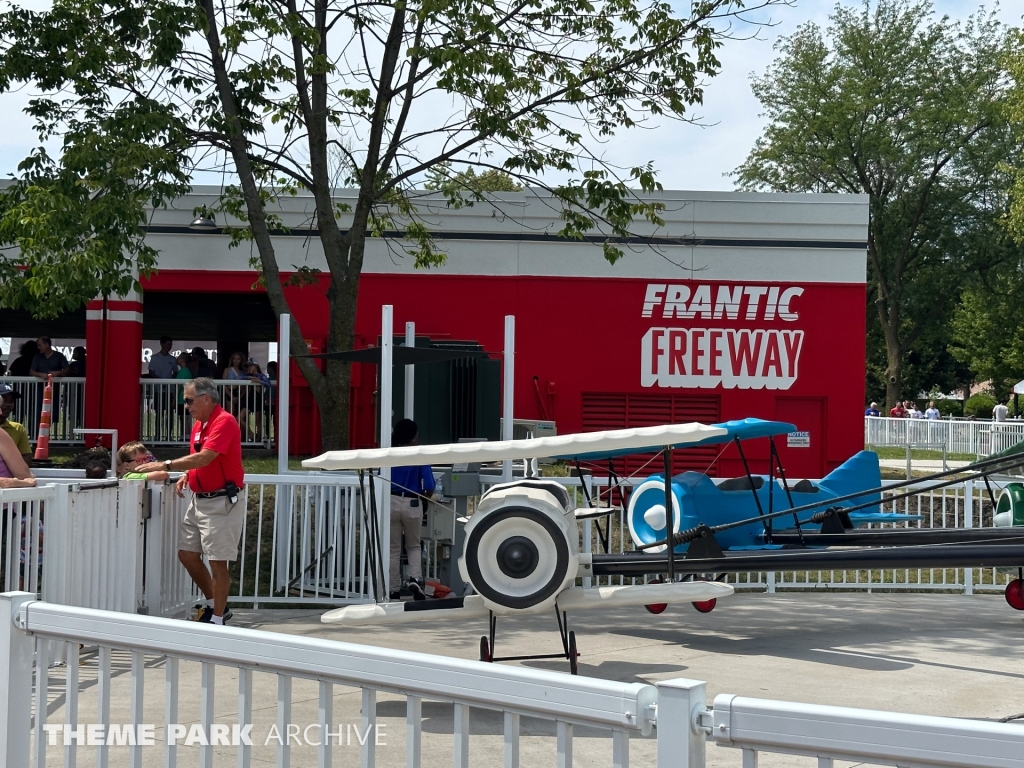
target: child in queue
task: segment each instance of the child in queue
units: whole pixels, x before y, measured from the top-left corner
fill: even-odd
[[[125,443],[118,451],[118,477],[123,479],[136,480],[134,479],[151,480],[158,483],[166,481],[169,477],[169,472],[161,470],[147,473],[137,472],[135,468],[145,463],[157,461],[143,443],[136,441]]]

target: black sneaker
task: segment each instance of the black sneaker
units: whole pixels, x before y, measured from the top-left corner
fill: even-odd
[[[412,595],[415,601],[422,601],[427,599],[427,597],[423,590],[421,585],[414,579],[409,579],[408,588]]]
[[[388,598],[392,601],[401,601],[401,591],[391,591]]]
[[[212,607],[208,606],[205,606],[196,621],[203,623],[212,623],[213,611]],[[232,618],[233,615],[230,609],[226,609],[222,618],[225,623]]]

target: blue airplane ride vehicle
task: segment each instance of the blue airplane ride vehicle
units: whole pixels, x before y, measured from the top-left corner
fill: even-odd
[[[726,530],[716,537],[720,547],[727,551],[781,549],[784,545],[772,542],[772,532],[787,521],[782,519],[759,522],[757,518],[775,511],[826,503],[840,497],[859,493],[859,503],[874,501],[874,505],[847,514],[852,527],[875,523],[895,523],[921,519],[920,515],[883,512],[879,509],[882,481],[877,453],[862,450],[818,482],[803,479],[790,485],[775,472],[782,472],[780,462],[772,461],[773,472],[767,475],[751,474],[716,482],[703,473],[690,471],[672,476],[673,534],[700,525],[714,526],[741,520],[754,520],[742,526]],[[656,544],[666,539],[666,512],[663,474],[655,474],[645,480],[631,493],[628,508],[628,526],[636,547],[651,545],[650,551],[664,551],[666,544]],[[712,425],[726,430],[728,434],[705,441],[701,444],[728,443],[786,434],[797,430],[794,424],[749,418]],[[823,522],[800,523],[798,514],[789,522],[795,532],[821,532]],[[689,546],[688,542],[676,545],[676,553],[684,554]]]

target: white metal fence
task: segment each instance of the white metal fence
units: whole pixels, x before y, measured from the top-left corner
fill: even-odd
[[[132,613],[142,611],[165,616],[181,616],[191,602],[191,583],[177,561],[177,527],[181,514],[180,502],[175,499],[170,486],[149,488],[141,481],[101,481],[66,484],[51,484],[34,488],[0,490],[3,546],[0,550],[3,590],[26,590],[56,603]]]
[[[370,484],[376,499],[382,494],[380,481],[366,480],[361,493],[359,478],[349,475],[296,474],[283,475],[246,474],[247,517],[243,531],[233,601],[251,602],[255,605],[274,603],[342,604],[372,601],[374,580],[380,576],[371,569],[371,553],[379,544],[379,534],[372,537],[371,514]]]
[[[175,497],[172,485],[148,487],[142,482],[99,482],[0,491],[0,507],[3,511],[0,588],[32,591],[53,602],[165,616],[182,616],[192,602],[193,585],[176,558],[178,525],[188,500]],[[371,567],[382,534],[371,526],[373,500],[381,497],[381,481],[365,482],[347,474],[246,475],[246,517],[229,600],[235,604],[345,605],[372,601],[380,571]],[[740,573],[725,578],[738,589],[762,591],[819,589],[858,590],[941,591],[966,593],[1002,591],[1016,569],[891,569]],[[984,483],[971,481],[882,505],[885,510],[922,515],[920,520],[871,527],[979,528],[992,526],[992,504]],[[633,549],[624,512],[618,512],[603,520],[587,520],[580,525],[581,552],[603,552],[605,540],[613,554]],[[442,552],[451,552],[453,532],[423,539],[424,575],[437,578]],[[603,506],[609,502],[607,478],[587,478],[592,499]],[[644,581],[619,577],[584,578],[584,587]],[[582,507],[584,500],[579,478],[559,478]],[[448,500],[434,507],[435,519],[454,520]],[[1007,479],[993,479],[990,484],[996,497]]]
[[[984,456],[1006,449],[1024,439],[1024,419],[1002,422],[958,420],[938,420],[880,417],[865,417],[865,446],[905,446],[909,444],[922,447],[944,446],[948,453],[966,454],[974,456]]]
[[[50,444],[70,444],[82,442],[82,437],[75,434],[74,430],[84,427],[85,397],[85,378],[59,377],[53,380]],[[42,405],[44,382],[34,377],[15,377],[7,376],[2,378],[2,382],[12,387],[14,391],[21,394],[21,398],[15,398],[13,411],[9,420],[25,425],[33,442],[37,439]]]
[[[652,684],[619,682],[275,633],[191,623],[50,604],[25,593],[0,594],[0,760],[6,766],[75,765],[91,751],[98,767],[116,764],[215,765],[292,764],[292,740],[315,747],[317,766],[332,767],[345,745],[342,723],[356,724],[361,767],[375,766],[379,747],[389,749],[380,762],[411,767],[452,763],[457,768],[469,768],[471,753],[482,755],[474,763],[519,768],[523,716],[553,725],[554,763],[560,768],[573,765],[575,727],[602,738],[613,768],[629,766],[631,739],[654,733],[657,745],[652,768],[706,768],[706,740],[742,750],[743,768],[756,766],[759,752],[816,757],[820,768],[842,759],[898,767],[1021,768],[1024,764],[1024,729],[1017,725],[745,698],[723,693],[707,708],[705,683],[684,678]],[[405,715],[405,736],[381,743],[378,719],[381,694],[395,696]],[[470,709],[499,713],[501,746],[470,731]],[[451,732],[437,733],[436,720],[426,708],[439,702],[452,706]],[[238,693],[233,707],[216,694],[225,679]],[[279,737],[262,739],[255,726],[275,728]],[[262,704],[276,689],[276,705],[270,713]],[[586,759],[594,763],[593,744]],[[115,675],[114,662],[126,674]]]
[[[139,383],[142,389],[140,422],[141,440],[152,445],[188,444],[193,420],[184,405],[184,389],[189,379],[158,379],[142,378]],[[222,406],[238,420],[241,427],[243,445],[249,447],[267,447],[274,439],[274,421],[276,413],[276,390],[257,382],[237,380],[216,380]]]

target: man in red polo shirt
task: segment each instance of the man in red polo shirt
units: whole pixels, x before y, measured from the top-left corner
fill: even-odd
[[[176,493],[183,498],[186,485],[193,494],[179,529],[179,559],[207,600],[198,621],[222,624],[231,615],[226,606],[231,581],[227,563],[237,559],[239,543],[246,511],[246,500],[243,492],[244,474],[241,458],[241,437],[238,422],[219,405],[219,393],[212,379],[200,377],[189,381],[184,390],[184,402],[194,420],[188,456],[164,462],[154,462],[138,467],[135,471],[146,472],[160,469],[185,472],[176,484]],[[210,561],[209,571],[202,561],[203,554]]]

